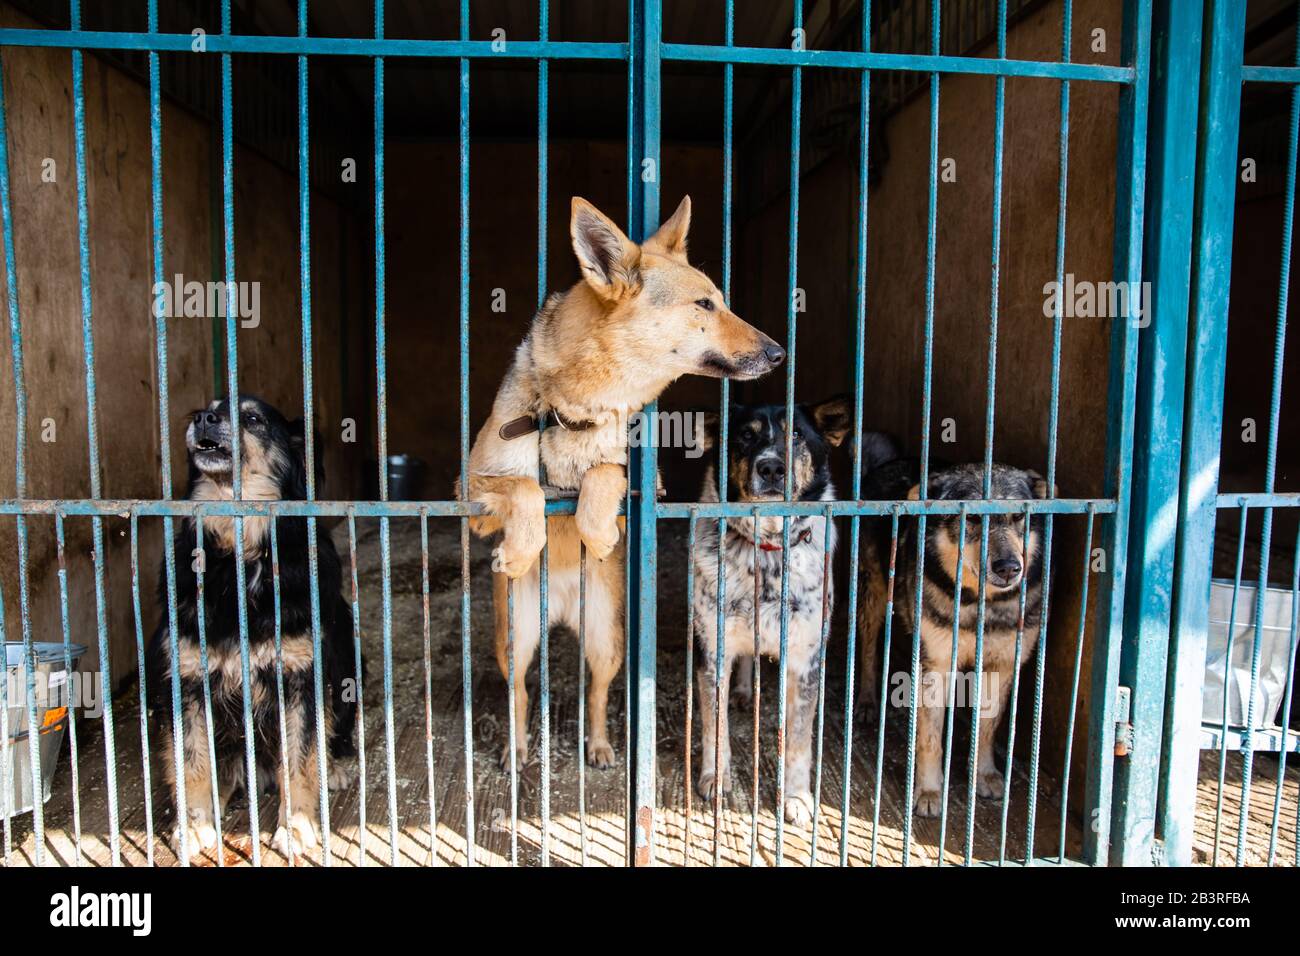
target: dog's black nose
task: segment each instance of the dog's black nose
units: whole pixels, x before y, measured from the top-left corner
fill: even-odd
[[[778,345],[772,344],[764,348],[764,354],[767,359],[773,366],[781,364],[784,360],[786,356],[786,351]]]
[[[785,468],[782,461],[774,459],[765,459],[757,463],[756,470],[760,478],[766,482],[774,484],[783,480],[785,476]]]
[[[995,559],[991,564],[991,570],[996,574],[1005,580],[1013,578],[1019,575],[1021,571],[1021,564],[1019,560],[1013,557]]]
[[[193,420],[196,425],[216,426],[220,421],[219,416],[214,412],[210,410],[202,410],[194,413]]]

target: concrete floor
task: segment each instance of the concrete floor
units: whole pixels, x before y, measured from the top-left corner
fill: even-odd
[[[390,826],[387,727],[382,705],[383,646],[378,521],[358,521],[358,572],[363,640],[372,675],[364,694],[365,781],[331,795],[330,857],[333,865],[387,865],[395,854],[399,865],[463,865],[466,861],[467,794],[473,794],[475,863],[491,865],[541,863],[544,840],[553,865],[622,865],[625,861],[626,750],[623,746],[624,684],[620,675],[611,693],[611,737],[621,758],[613,770],[584,768],[580,809],[577,718],[578,664],[576,641],[566,631],[553,633],[549,821],[543,834],[539,709],[532,709],[533,759],[519,772],[517,813],[512,815],[510,775],[498,769],[506,709],[505,688],[491,651],[490,549],[476,539],[472,545],[472,786],[466,783],[461,656],[459,521],[429,520],[429,631],[432,671],[425,698],[421,546],[417,521],[392,523],[393,793],[396,826]],[[673,526],[662,531],[659,657],[657,855],[665,863],[775,864],[777,852],[775,729],[776,669],[768,664],[762,675],[758,802],[754,812],[752,733],[747,711],[732,718],[736,784],[718,819],[686,786],[685,576],[667,572],[684,565],[683,529]],[[102,721],[83,721],[78,729],[77,805],[74,817],[72,759],[65,747],[52,799],[44,807],[47,862],[110,865],[114,830],[123,864],[140,864],[175,865],[157,759],[151,761],[151,806],[144,801],[139,711],[132,689],[114,703],[117,824],[110,824]],[[838,863],[842,835],[849,865],[900,864],[904,854],[906,721],[894,718],[887,730],[882,772],[876,781],[876,731],[854,727],[846,820],[841,813],[844,795],[843,642],[832,642],[827,676],[824,757],[816,840],[817,865]],[[979,801],[969,830],[973,860],[1024,859],[1029,822],[1027,761],[1017,757],[1004,824],[1002,805]],[[1247,862],[1265,862],[1276,781],[1276,762],[1263,756],[1256,761]],[[944,860],[963,860],[967,836],[965,724],[958,720]],[[1034,857],[1054,859],[1060,848],[1060,803],[1057,783],[1041,778],[1034,821]],[[1211,862],[1218,759],[1209,754],[1203,768],[1197,834],[1197,862]],[[252,856],[247,807],[237,802],[224,816],[222,865],[247,865]],[[1232,861],[1241,774],[1229,757],[1219,863]],[[1282,801],[1279,857],[1293,860],[1299,770],[1289,768]],[[911,836],[912,864],[938,861],[939,821],[915,820]],[[12,820],[10,866],[36,862],[32,817]],[[782,862],[807,866],[813,850],[811,829],[783,827]],[[259,804],[262,861],[269,866],[289,863],[270,844],[277,798],[267,794]],[[1082,837],[1073,814],[1066,823],[1065,856],[1078,858]],[[342,555],[348,554],[346,525],[333,530]],[[698,763],[698,715],[694,716],[691,760]],[[321,865],[319,848],[296,863]],[[1076,813],[1081,794],[1071,792],[1071,810]],[[194,862],[215,866],[215,853]],[[426,699],[433,731],[426,736]]]

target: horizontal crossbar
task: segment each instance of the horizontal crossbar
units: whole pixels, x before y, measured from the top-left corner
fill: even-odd
[[[274,36],[209,33],[204,38],[205,53],[229,53],[390,57],[537,59],[566,60],[627,60],[629,47],[626,43],[566,41],[508,41],[503,46],[487,41],[386,38],[363,38]],[[196,38],[190,34],[103,31],[0,29],[0,46],[15,46],[152,51],[191,53]]]
[[[803,50],[665,43],[661,47],[663,60],[853,69],[861,69],[1042,78],[1120,83],[1133,83],[1134,71],[1130,68],[1104,65],[959,56],[828,50]]]
[[[657,517],[666,519],[738,517],[750,517],[757,511],[760,516],[802,515],[823,516],[829,510],[833,517],[906,515],[936,514],[947,515],[957,514],[964,510],[968,515],[1024,513],[1027,507],[1032,514],[1083,514],[1091,510],[1098,515],[1115,512],[1115,501],[1111,499],[1043,499],[1021,500],[999,499],[986,501],[958,500],[943,500],[794,502],[708,503],[661,503],[657,508]]]
[[[1286,83],[1293,84],[1300,84],[1300,67],[1290,66],[1253,66],[1247,65],[1242,68],[1242,82]]]
[[[1300,493],[1291,493],[1275,492],[1271,493],[1260,492],[1256,493],[1221,493],[1217,495],[1216,507],[1220,509],[1237,508],[1244,506],[1251,508],[1280,507],[1284,508],[1293,507],[1300,507]]]
[[[486,513],[481,505],[456,501],[214,501],[123,499],[0,499],[0,515],[130,516],[188,516],[198,513],[214,516],[312,516],[403,517],[464,517]],[[1003,499],[988,501],[868,501],[724,503],[659,503],[656,516],[666,519],[748,517],[758,511],[761,516],[823,516],[829,508],[833,517],[931,514],[956,514],[964,509],[969,515],[1023,513],[1027,508],[1033,514],[1084,514],[1090,509],[1097,514],[1114,513],[1116,503],[1110,499],[1035,499],[1026,501]],[[567,515],[576,512],[576,499],[547,500],[546,513],[553,515]]]

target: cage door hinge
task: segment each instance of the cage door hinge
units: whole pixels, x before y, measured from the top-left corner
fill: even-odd
[[[1133,745],[1133,728],[1130,720],[1131,712],[1131,689],[1123,684],[1117,687],[1116,704],[1116,716],[1114,754],[1119,757],[1130,756]]]

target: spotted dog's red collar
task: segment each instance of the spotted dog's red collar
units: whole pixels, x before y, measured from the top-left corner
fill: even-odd
[[[812,532],[812,528],[805,528],[792,542],[792,547],[811,540]],[[779,543],[773,543],[761,540],[757,543],[762,550],[772,552],[778,552],[783,550],[783,546]]]

